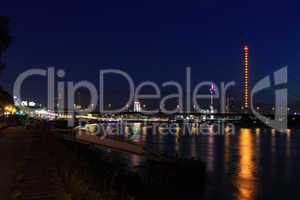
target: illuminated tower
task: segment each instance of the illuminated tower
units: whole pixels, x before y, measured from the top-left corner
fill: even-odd
[[[248,64],[248,47],[249,46],[245,45],[243,51],[244,49],[244,72],[243,79],[244,77],[243,86],[243,108],[244,112],[248,112],[249,106],[249,83]]]
[[[214,85],[215,84],[211,84],[211,86],[209,90],[211,95],[209,96],[211,97],[210,100],[211,98],[210,105],[213,109],[213,95],[217,94],[216,93],[216,89]]]

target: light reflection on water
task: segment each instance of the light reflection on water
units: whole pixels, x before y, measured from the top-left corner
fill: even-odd
[[[293,130],[289,129],[286,133],[281,133],[277,132],[273,129],[261,128],[242,128],[238,129],[235,135],[227,133],[226,128],[223,135],[214,135],[210,128],[207,135],[198,135],[198,126],[191,126],[191,135],[183,135],[183,129],[178,126],[175,127],[172,135],[166,133],[166,127],[156,127],[155,130],[139,123],[135,123],[125,127],[123,138],[131,140],[142,145],[146,148],[156,152],[165,153],[169,156],[178,156],[184,158],[197,158],[206,162],[209,180],[207,186],[207,191],[203,198],[208,199],[234,199],[239,200],[266,199],[279,199],[286,198],[286,195],[298,195],[298,189],[300,186],[300,135],[298,130]],[[135,166],[140,164],[144,161],[141,157],[132,155],[128,160],[129,164]]]
[[[237,195],[237,199],[243,200],[252,199],[255,195],[255,187],[256,167],[253,158],[253,134],[251,130],[252,129],[248,129],[242,128],[240,130],[238,146],[239,152],[238,171],[237,169],[236,177],[234,180],[236,186],[238,191]]]
[[[207,171],[210,173],[212,173],[214,168],[214,158],[215,160],[214,152],[214,139],[213,135],[209,134],[207,137],[208,141],[207,154]]]

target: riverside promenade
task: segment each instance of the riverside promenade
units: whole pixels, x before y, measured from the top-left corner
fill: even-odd
[[[30,143],[30,141],[26,134],[26,131],[21,128],[12,127],[14,128],[2,128],[0,132],[0,178],[1,176],[0,185],[0,199],[11,199],[11,192],[13,185],[15,182],[17,168],[18,168],[17,163],[24,158],[26,149]]]
[[[49,134],[40,127],[27,130],[21,126],[14,126],[0,129],[0,199],[7,200],[12,199],[29,200],[37,200],[41,199],[45,200],[64,199],[64,188],[62,183],[58,176],[52,152],[54,147],[51,144],[51,138],[49,141]]]

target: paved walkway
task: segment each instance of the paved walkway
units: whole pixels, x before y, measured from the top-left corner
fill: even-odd
[[[26,130],[21,127],[4,129],[0,134],[0,200],[7,200],[11,199],[13,194],[21,200],[51,200],[62,199],[64,194],[64,188],[58,176],[54,157],[52,153],[54,148],[46,131],[38,130],[39,129]],[[23,167],[18,166],[23,162]]]
[[[26,149],[30,145],[31,141],[30,137],[28,137],[27,132],[21,128],[8,128],[0,131],[0,199],[6,200],[10,199],[10,195],[12,186],[13,186],[16,175],[17,167],[17,163],[20,163],[20,160],[23,160]]]

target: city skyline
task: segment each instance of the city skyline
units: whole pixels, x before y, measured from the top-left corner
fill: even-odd
[[[101,85],[94,85],[95,89],[100,91],[99,95],[103,97],[104,103],[99,102],[105,107],[112,108],[121,107],[127,101],[129,97],[127,93],[132,89],[136,89],[145,84],[140,92],[146,95],[153,95],[153,89],[151,84],[155,84],[160,91],[161,96],[151,99],[141,99],[143,106],[152,109],[160,107],[159,103],[163,98],[164,95],[171,95],[167,93],[174,90],[169,88],[166,91],[164,84],[170,82],[168,81],[175,82],[180,87],[183,93],[180,95],[183,101],[179,105],[177,100],[167,101],[167,106],[169,107],[176,106],[187,112],[195,111],[195,105],[190,99],[195,95],[191,91],[196,90],[203,95],[211,93],[209,87],[215,86],[222,90],[222,84],[229,85],[229,90],[227,89],[224,98],[229,109],[234,112],[249,112],[250,97],[249,90],[252,91],[250,86],[255,84],[250,82],[251,78],[251,68],[249,71],[249,49],[247,44],[244,44],[241,48],[243,52],[241,58],[243,63],[241,69],[243,73],[240,82],[225,82],[223,81],[214,83],[213,81],[209,80],[198,82],[194,75],[193,68],[189,66],[185,68],[184,76],[181,74],[185,82],[171,79],[161,83],[154,82],[153,80],[148,80],[139,83],[125,71],[111,68],[103,69],[103,71],[110,70],[116,71],[111,73],[120,76],[112,78],[102,77],[102,68],[100,71],[100,79],[106,87],[106,89],[101,89]],[[75,85],[81,81],[87,81],[93,85],[92,80],[83,80],[75,81],[64,79],[67,75],[66,70],[63,68],[48,67],[48,69],[38,68],[29,69],[21,73],[18,78],[20,78],[24,72],[29,73],[33,72],[33,74],[28,76],[22,83],[22,88],[20,89],[24,90],[23,85],[35,78],[37,78],[35,70],[42,70],[48,75],[39,77],[39,79],[47,80],[47,76],[49,77],[50,72],[58,75],[56,75],[53,80],[53,85],[51,88],[57,87],[58,82],[62,83],[66,86],[71,82]],[[87,108],[92,94],[83,87],[76,90],[74,100],[75,104],[83,108]],[[260,98],[254,97],[254,106],[261,111],[269,113],[274,111],[274,98],[269,98],[270,102],[266,103]],[[66,88],[58,92],[61,89],[55,89],[53,92],[54,98],[59,101],[61,95],[65,96],[65,102],[68,97]],[[198,109],[209,109],[212,99],[210,100],[203,98],[200,103],[201,106],[197,105]],[[120,80],[126,84],[120,84],[119,92],[113,91],[116,89],[108,84],[108,90],[105,82],[111,83]],[[218,112],[224,112],[224,109],[221,108],[222,104],[218,96],[214,101]],[[297,105],[290,103],[288,107],[292,107],[292,112],[294,113],[298,112]],[[44,93],[48,91],[48,94],[44,94],[49,98],[49,84],[39,93]],[[22,101],[26,99],[32,100],[37,98],[27,97],[22,90]],[[243,94],[242,99],[235,93],[242,88]],[[129,88],[129,79],[132,80],[135,88]],[[37,104],[45,106],[49,105],[49,103],[39,101]],[[266,96],[266,92],[261,92],[260,97]],[[98,103],[94,106],[96,112],[99,108]],[[134,106],[132,101],[129,106],[127,102],[126,107]],[[272,92],[272,88],[267,88],[268,93]],[[117,97],[117,99],[111,100],[110,97]],[[197,90],[198,85],[205,84],[198,89]],[[15,96],[20,99],[20,95]],[[18,81],[16,78],[15,86]],[[125,73],[125,76],[119,73]],[[116,94],[112,93],[112,91],[118,93]],[[150,85],[146,82],[151,82]],[[206,82],[212,82],[207,84]]]
[[[298,17],[292,17],[296,6],[289,4],[283,6],[277,3],[272,3],[272,9],[267,9],[270,5],[266,2],[257,7],[258,2],[242,3],[234,1],[227,4],[220,2],[192,2],[182,5],[178,2],[150,3],[144,1],[127,3],[118,2],[119,4],[107,3],[96,3],[88,5],[76,4],[71,5],[64,3],[58,4],[34,4],[30,1],[21,9],[15,8],[10,2],[6,2],[3,7],[4,13],[10,17],[13,42],[5,58],[7,68],[1,80],[2,84],[11,91],[13,83],[18,74],[31,67],[42,68],[52,66],[65,69],[68,75],[66,79],[77,81],[84,79],[97,83],[97,78],[95,74],[99,69],[108,68],[120,69],[129,73],[138,82],[149,79],[158,83],[171,79],[182,81],[182,74],[185,67],[191,66],[196,77],[194,81],[211,80],[215,82],[233,80],[240,84],[233,93],[235,99],[241,103],[242,83],[241,71],[243,66],[243,52],[242,47],[246,42],[250,49],[249,64],[251,68],[249,81],[252,83],[282,67],[289,66],[289,100],[292,105],[298,104],[300,97],[297,93],[298,76],[294,76],[298,70],[297,45],[297,27]],[[28,82],[28,86],[24,86],[24,96],[40,99],[44,105],[46,97],[42,94],[36,94],[32,89],[42,91],[44,87],[44,81],[37,79]],[[118,84],[112,84],[112,94],[117,96],[123,91]],[[273,100],[267,95],[262,95],[260,104],[269,104]],[[81,15],[80,20],[76,17],[76,10],[80,11]],[[35,23],[35,17],[38,13],[40,23]],[[256,13],[250,12],[253,7],[257,8]],[[168,14],[163,12],[166,8],[170,8]],[[111,15],[115,10],[118,15]],[[71,10],[64,12],[70,6]]]

